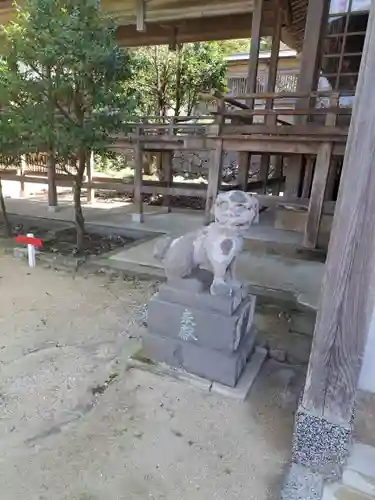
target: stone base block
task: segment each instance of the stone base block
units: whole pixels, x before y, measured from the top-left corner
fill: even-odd
[[[320,500],[323,492],[323,479],[321,475],[311,471],[303,466],[296,464],[292,464],[283,487],[281,495],[281,500]]]
[[[179,368],[212,381],[215,381],[229,386],[234,387],[244,368],[249,357],[253,351],[256,333],[252,330],[242,340],[236,352],[230,354],[216,350],[204,348],[190,342],[166,337],[151,333],[145,333],[143,337],[143,350],[144,354],[147,358]]]
[[[341,477],[342,471],[347,459],[351,442],[351,428],[342,426],[331,422],[322,417],[310,414],[301,407],[296,415],[295,430],[293,442],[292,457],[293,462],[302,465],[312,471],[320,474],[326,478],[333,479]]]
[[[237,382],[235,387],[231,387],[215,382],[212,384],[211,391],[213,393],[232,398],[242,402],[246,400],[248,394],[251,389],[262,366],[267,356],[267,352],[264,348],[257,346],[248,361],[240,377]]]
[[[203,348],[224,351],[229,354],[237,350],[243,337],[250,331],[253,321],[255,305],[255,296],[249,296],[240,303],[234,314],[228,314],[228,310],[220,312],[208,307],[208,302],[217,304],[224,303],[225,298],[213,297],[208,294],[191,294],[181,291],[173,295],[172,290],[168,286],[164,288],[149,301],[148,310],[148,325],[149,331],[160,336],[186,342]],[[175,301],[185,299],[183,304]],[[169,301],[161,299],[169,299]]]
[[[206,290],[199,293],[191,293],[191,291],[185,288],[172,287],[169,283],[160,287],[157,297],[164,301],[182,304],[188,307],[218,312],[227,315],[233,315],[243,301],[247,298],[247,292],[245,288],[241,288],[233,295],[229,297],[223,296],[215,296],[211,295],[207,288]],[[255,296],[252,296],[252,299],[255,304]],[[187,282],[190,280],[185,279],[180,281]]]

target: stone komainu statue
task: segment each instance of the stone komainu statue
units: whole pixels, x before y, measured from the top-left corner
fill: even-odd
[[[215,201],[214,210],[215,221],[207,226],[176,239],[166,238],[158,242],[155,248],[154,257],[163,262],[168,281],[173,281],[194,276],[197,270],[209,264],[213,272],[213,279],[210,288],[211,295],[218,295],[231,296],[242,287],[241,283],[235,280],[233,274],[235,260],[243,246],[243,235],[253,223],[257,223],[259,216],[259,203],[256,197],[242,191],[233,190],[225,193],[220,193]]]

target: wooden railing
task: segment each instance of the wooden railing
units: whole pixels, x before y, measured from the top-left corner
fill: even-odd
[[[111,179],[95,176],[85,186],[92,189],[106,189],[121,192],[133,192],[142,219],[143,209],[143,196],[150,194],[164,195],[170,207],[170,197],[175,196],[195,196],[206,200],[206,214],[210,214],[210,203],[220,187],[223,151],[232,151],[262,155],[268,158],[268,165],[261,163],[261,168],[266,167],[258,180],[262,185],[260,199],[264,205],[296,204],[308,208],[309,216],[305,241],[307,246],[314,246],[317,240],[321,215],[326,209],[323,193],[329,177],[331,158],[343,157],[351,114],[351,108],[340,106],[340,97],[345,93],[331,92],[297,93],[298,92],[241,94],[236,96],[217,94],[206,97],[216,102],[216,111],[206,116],[153,117],[135,118],[124,123],[125,134],[113,138],[114,143],[126,143],[126,147],[133,149],[136,165],[134,183],[129,179]],[[305,155],[312,175],[302,198],[288,199],[278,196],[278,190],[271,189],[275,196],[267,196],[269,160],[270,155],[276,155],[279,174],[278,178],[283,179],[283,157],[293,155]],[[175,149],[185,149],[186,144],[200,144],[200,148],[210,150],[211,156],[208,184],[184,183],[175,183],[173,179],[172,154]],[[144,181],[142,173],[142,155],[144,151],[159,152],[166,164],[166,176],[163,182]],[[296,101],[296,109],[286,109],[277,105],[281,102],[292,98]],[[243,181],[235,183],[244,189],[256,189],[248,184],[248,175],[243,175]],[[58,175],[58,185],[71,185],[70,176]],[[23,182],[38,182],[38,176],[23,176]],[[10,170],[4,178],[16,180],[20,177]],[[328,107],[319,107],[323,99],[328,99]],[[254,102],[263,103],[263,107],[253,108]],[[285,120],[291,118],[290,123]]]

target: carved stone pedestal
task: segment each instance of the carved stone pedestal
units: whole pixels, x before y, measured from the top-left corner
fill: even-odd
[[[168,364],[212,381],[234,387],[253,351],[256,334],[253,324],[255,301],[255,296],[248,296],[240,287],[232,297],[211,296],[208,285],[211,280],[198,281],[194,280],[183,280],[184,288],[177,288],[181,283],[170,282],[161,286],[159,292],[153,296],[149,303],[148,312],[148,331],[143,340],[144,355],[150,359]]]

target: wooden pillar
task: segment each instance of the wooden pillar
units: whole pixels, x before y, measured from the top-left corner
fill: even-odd
[[[328,9],[329,0],[309,0],[306,20],[303,49],[301,55],[301,62],[297,90],[299,92],[311,93],[317,86],[320,52],[321,36]],[[295,155],[290,158],[286,172],[286,182],[285,195],[289,197],[298,197],[300,193],[302,169],[302,155]],[[302,98],[297,100],[296,107],[300,109],[309,107],[310,103],[310,98]],[[301,123],[307,120],[305,116],[296,117],[296,122]]]
[[[263,13],[263,0],[256,0],[255,7],[252,16],[251,42],[250,49],[247,82],[246,89],[247,93],[253,93],[256,91],[259,56],[261,37],[261,29]],[[249,108],[253,109],[254,105],[254,99],[249,98],[246,102]]]
[[[280,193],[282,188],[283,168],[283,156],[281,155],[277,155],[274,157],[275,165],[275,170],[274,175],[275,179],[278,179],[278,182],[273,185],[272,192],[273,195],[279,196]]]
[[[173,152],[169,151],[164,151],[162,154],[162,162],[163,180],[168,188],[171,188],[173,183]],[[168,194],[164,196],[163,202],[163,206],[167,208],[168,213],[172,212],[171,211],[171,203],[172,199],[171,195]]]
[[[275,21],[273,29],[272,43],[270,61],[268,72],[266,92],[275,92],[279,55],[283,14],[280,3],[277,1],[276,6]],[[260,177],[262,181],[262,186],[261,191],[263,194],[267,194],[267,183],[269,174],[270,162],[270,154],[263,154],[261,158],[260,173]],[[265,121],[267,125],[276,125],[276,116],[266,116]],[[273,99],[267,99],[265,105],[265,109],[269,110],[273,108]]]
[[[336,187],[337,175],[339,167],[339,158],[335,157],[333,157],[331,163],[331,164],[328,175],[327,184],[325,192],[325,201],[332,201],[334,197],[335,187]]]
[[[332,159],[333,141],[326,142],[321,145],[317,156],[313,179],[306,226],[304,236],[303,245],[309,248],[315,248],[317,245],[321,219],[323,211],[323,206],[331,167]],[[334,126],[337,120],[337,115],[334,113],[327,114],[325,123],[327,127]],[[330,99],[330,107],[337,108],[339,100],[339,94],[334,94]]]
[[[308,248],[314,248],[317,246],[320,224],[323,211],[323,207],[328,176],[331,162],[331,158],[333,143],[323,143],[320,147],[317,157],[310,198],[306,225],[303,242],[303,245]]]
[[[317,87],[318,74],[320,59],[320,55],[321,35],[328,10],[329,0],[309,0],[304,37],[303,49],[301,55],[300,71],[297,88],[298,92],[310,92]],[[309,99],[298,99],[296,107],[304,108],[309,106]]]
[[[309,156],[306,160],[304,175],[303,182],[302,193],[301,197],[304,198],[309,198],[311,191],[314,168],[315,158],[311,156]]]
[[[247,191],[248,183],[249,172],[250,168],[251,154],[247,152],[240,152],[238,157],[239,159],[239,167],[238,171],[237,182],[239,186],[243,191]]]
[[[263,13],[263,0],[256,0],[255,8],[252,17],[251,40],[248,67],[248,73],[246,85],[246,93],[252,93],[256,92],[257,84],[257,78],[259,59],[259,55],[261,39],[261,32]],[[249,172],[251,161],[251,154],[247,152],[241,152],[239,155],[239,171],[238,182],[241,188],[245,191],[247,190]],[[246,101],[247,106],[252,110],[254,107],[254,99],[249,97]]]
[[[211,155],[209,167],[208,185],[207,190],[206,200],[205,219],[207,223],[211,222],[213,214],[212,213],[212,209],[219,191],[221,182],[222,164],[223,158],[223,143],[222,139],[216,139],[216,149],[211,151]]]
[[[343,422],[349,422],[352,416],[352,411],[363,349],[374,305],[375,239],[375,173],[373,156],[375,131],[375,104],[373,98],[373,83],[375,76],[375,0],[372,0],[365,45],[363,52],[354,108],[348,138],[326,267],[326,274],[322,291],[321,305],[316,324],[312,354],[303,402],[305,407]]]
[[[293,460],[299,465],[326,476],[340,473],[346,459],[350,440],[355,398],[365,345],[375,305],[375,174],[374,164],[375,104],[373,97],[373,84],[375,76],[375,0],[372,0],[355,101],[346,150],[337,204],[334,218],[312,348],[302,403],[296,421]]]
[[[143,184],[143,156],[142,145],[138,137],[136,144],[135,142],[134,151],[135,166],[134,179],[134,202],[136,210],[133,216],[133,220],[136,220],[138,222],[144,222],[143,203],[142,182]],[[140,136],[143,131],[139,130],[138,135]]]

